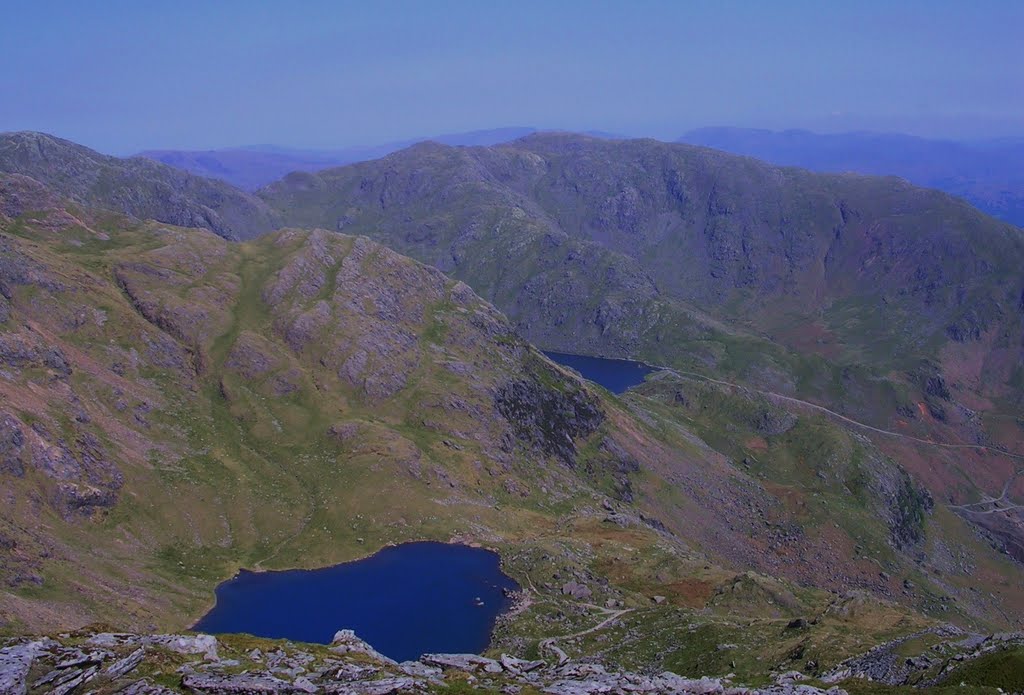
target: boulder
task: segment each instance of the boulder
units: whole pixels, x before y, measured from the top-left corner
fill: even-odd
[[[84,669],[68,669],[69,677],[61,678],[56,686],[49,690],[50,695],[66,695],[78,688],[82,684],[91,680],[98,674],[99,666],[91,666]]]
[[[293,686],[298,690],[302,692],[312,694],[318,692],[319,688],[308,677],[300,676],[293,681]]]
[[[425,689],[420,682],[410,677],[391,677],[372,681],[367,681],[345,684],[343,688],[336,690],[325,688],[325,692],[335,692],[347,695],[395,695],[419,692],[425,692]]]
[[[442,672],[440,668],[427,665],[419,661],[406,661],[399,664],[400,670],[407,675],[422,678],[435,678],[440,676]]]
[[[544,688],[541,692],[553,695],[594,695],[602,693],[611,693],[622,692],[618,683],[605,680],[558,680]]]
[[[346,682],[364,680],[368,679],[376,675],[381,670],[372,666],[349,663],[345,663],[335,669],[333,668],[326,672],[335,680]]]
[[[118,691],[118,695],[177,695],[177,692],[165,687],[151,683],[148,679],[142,679],[132,683]]]
[[[218,644],[216,638],[211,635],[200,634],[192,636],[184,635],[154,635],[149,638],[147,643],[182,654],[203,654],[206,659],[212,661],[219,660],[217,650]]]
[[[569,581],[562,585],[562,594],[571,596],[577,599],[584,599],[588,598],[593,594],[589,587],[585,584],[574,581]]]
[[[558,666],[562,666],[568,663],[570,659],[564,651],[551,642],[542,642],[542,648],[545,648],[552,652],[556,657]]]
[[[381,662],[392,665],[397,665],[397,662],[378,652],[370,645],[356,635],[354,631],[349,629],[336,631],[329,650],[337,654],[345,654],[354,653],[363,654]]]
[[[788,671],[777,676],[776,680],[776,684],[783,685],[792,684],[801,681],[806,680],[806,676],[799,671],[791,670],[793,671]]]
[[[434,666],[444,669],[454,669],[467,672],[483,671],[489,673],[501,673],[503,669],[500,663],[492,659],[473,654],[426,654],[421,657],[421,661],[425,664]]]
[[[85,644],[89,646],[111,648],[128,645],[134,645],[142,643],[145,639],[137,635],[126,633],[97,633],[86,640]]]
[[[533,671],[547,665],[543,660],[534,660],[534,661],[519,659],[503,653],[500,658],[500,662],[503,668],[508,672],[515,675],[519,675]]]

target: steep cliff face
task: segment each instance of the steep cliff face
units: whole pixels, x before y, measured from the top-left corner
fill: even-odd
[[[1019,141],[1010,140],[966,143],[930,139],[893,133],[855,132],[822,134],[799,130],[775,131],[726,127],[710,127],[687,132],[679,141],[757,158],[781,166],[796,166],[822,172],[856,172],[864,174],[898,176],[920,186],[935,188],[963,198],[987,214],[1024,227],[1024,194],[1019,165],[1024,147]]]

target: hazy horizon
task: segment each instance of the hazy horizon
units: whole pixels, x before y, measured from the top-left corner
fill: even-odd
[[[894,6],[873,0],[848,6],[795,2],[774,4],[642,2],[618,5],[583,2],[543,3],[305,3],[299,12],[285,4],[183,2],[162,6],[116,1],[95,5],[43,2],[9,8],[0,37],[0,88],[8,97],[0,115],[0,131],[41,130],[117,155],[148,149],[207,149],[268,144],[291,148],[318,149],[370,146],[440,134],[519,126],[578,131],[596,130],[671,140],[696,127],[728,126],[837,132],[863,130],[955,139],[1024,136],[1024,81],[1014,35],[1024,23],[1024,4],[990,0],[969,5],[913,1]]]

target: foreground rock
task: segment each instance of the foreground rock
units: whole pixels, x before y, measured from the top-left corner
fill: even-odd
[[[608,669],[603,664],[571,660],[559,649],[556,660],[525,660],[503,653],[496,659],[474,654],[424,654],[419,660],[396,663],[346,629],[337,633],[331,645],[300,644],[239,636],[218,638],[208,635],[140,635],[86,631],[54,638],[19,638],[0,643],[0,695],[115,693],[134,695],[269,693],[376,695],[478,691],[510,695],[545,693],[552,695],[655,695],[846,695],[847,684],[873,682],[881,686],[956,686],[961,666],[1006,650],[1024,649],[1024,633],[985,636],[969,634],[950,626],[940,626],[875,648],[843,663],[817,682],[794,670],[775,675],[773,684],[751,688],[732,683],[731,678],[686,678],[669,671],[653,674]],[[931,645],[920,656],[904,656],[907,643],[923,639]]]
[[[239,637],[218,638],[208,635],[137,635],[124,633],[86,632],[36,640],[14,639],[0,647],[0,695],[26,695],[30,693],[57,693],[116,692],[131,695],[164,695],[168,693],[235,694],[282,693],[343,693],[347,695],[382,695],[441,692],[452,686],[487,692],[518,693],[525,690],[560,695],[586,695],[600,693],[752,694],[756,692],[846,695],[836,686],[829,691],[781,680],[770,687],[754,690],[733,685],[728,679],[687,679],[670,672],[654,675],[610,671],[598,664],[561,661],[556,665],[540,660],[524,660],[503,653],[498,660],[474,654],[426,654],[420,660],[398,663],[379,653],[350,630],[338,631],[331,645],[313,645]]]
[[[19,695],[25,693],[27,689],[27,680],[30,668],[37,655],[50,645],[48,640],[42,640],[11,645],[0,650],[0,693],[7,695]]]
[[[302,693],[343,693],[347,695],[381,695],[446,692],[451,688],[500,693],[542,692],[551,695],[639,694],[714,695],[822,695],[847,695],[837,684],[856,677],[889,683],[931,685],[942,679],[916,680],[907,675],[920,672],[924,662],[895,656],[900,642],[885,645],[848,662],[816,686],[794,670],[777,675],[771,685],[751,689],[731,682],[730,678],[687,678],[674,673],[646,674],[610,670],[599,664],[560,659],[557,664],[539,660],[524,660],[503,653],[498,660],[474,654],[426,654],[416,661],[398,663],[379,653],[350,630],[341,630],[330,645],[299,644],[239,636],[218,638],[208,635],[142,635],[88,631],[34,640],[19,638],[0,644],[0,695],[28,695],[32,693],[122,693],[126,695]],[[958,632],[936,632],[950,648],[932,649],[936,667],[940,652],[950,658],[932,674],[948,673],[963,661],[1011,644],[1024,644],[1024,634],[981,637]]]

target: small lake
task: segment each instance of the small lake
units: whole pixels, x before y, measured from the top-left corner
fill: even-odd
[[[576,370],[585,378],[602,386],[613,393],[620,394],[629,388],[643,383],[646,375],[658,370],[643,363],[629,360],[611,359],[545,351],[544,354],[553,361]]]
[[[487,648],[496,618],[512,606],[505,592],[518,590],[518,584],[500,570],[499,555],[485,549],[435,542],[414,542],[386,548],[367,558],[322,569],[261,572],[244,571],[216,588],[216,606],[194,626],[193,630],[208,633],[239,633],[317,643],[330,643],[336,630],[351,629],[378,651],[398,661],[416,659],[425,653],[480,653]]]

